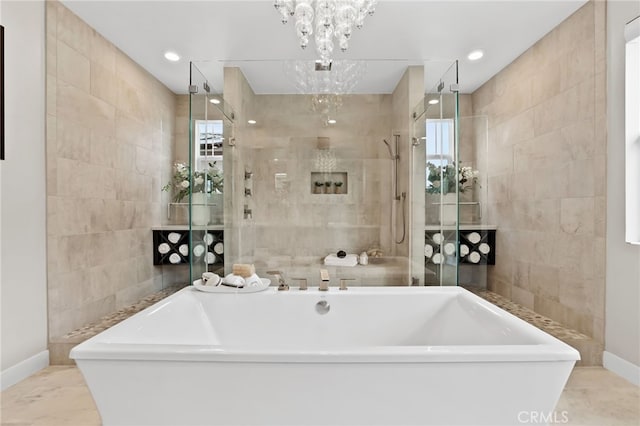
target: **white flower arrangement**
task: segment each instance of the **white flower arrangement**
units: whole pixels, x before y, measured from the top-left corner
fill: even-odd
[[[176,163],[174,166],[174,173],[170,182],[161,189],[164,191],[174,190],[173,202],[180,202],[192,192],[223,193],[223,177],[222,173],[216,166],[216,162],[209,163],[207,170],[198,170],[191,174],[189,167],[183,163]]]
[[[456,192],[456,181],[457,183],[459,192],[463,192],[474,187],[477,183],[479,175],[479,171],[467,166],[461,167],[457,167],[453,164],[439,167],[429,162],[427,164],[427,192],[432,193],[444,193],[444,194]]]

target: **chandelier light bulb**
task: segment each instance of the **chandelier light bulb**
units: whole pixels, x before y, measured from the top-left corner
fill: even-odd
[[[309,44],[310,40],[309,36],[315,33],[316,50],[323,64],[328,64],[331,60],[335,40],[341,51],[345,52],[349,46],[349,41],[354,27],[359,29],[363,27],[365,18],[374,14],[377,0],[274,0],[274,6],[281,16],[281,20],[285,25],[291,17],[295,17],[295,30],[299,40],[300,48],[305,49]]]

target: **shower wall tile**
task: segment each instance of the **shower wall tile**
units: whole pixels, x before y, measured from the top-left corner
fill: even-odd
[[[49,336],[53,339],[113,311],[118,306],[153,291],[164,282],[161,269],[154,269],[148,254],[152,226],[164,223],[166,207],[159,192],[162,185],[169,179],[174,145],[175,95],[79,18],[58,2],[48,0],[47,7],[47,193]]]
[[[604,241],[606,206],[606,107],[604,7],[591,0],[472,94],[473,113],[488,115],[489,131],[487,217],[498,226],[497,249],[502,255],[495,266],[489,268],[488,286],[501,294],[527,304],[540,313],[591,336],[599,342],[603,341],[605,245]],[[515,264],[510,268],[502,262]]]
[[[249,199],[239,198],[238,204],[249,203],[253,211],[252,225],[241,228],[237,254],[264,268],[271,267],[284,268],[306,259],[318,268],[303,267],[300,273],[307,274],[320,267],[323,256],[341,249],[356,253],[380,245],[382,228],[389,229],[388,216],[381,227],[380,203],[391,204],[391,196],[385,197],[381,192],[381,182],[391,179],[391,163],[386,152],[379,149],[383,139],[390,140],[390,120],[391,100],[389,95],[370,95],[344,96],[344,103],[337,116],[338,122],[335,126],[326,126],[320,115],[310,111],[311,97],[299,95],[253,95],[253,112],[244,111],[259,122],[255,127],[236,125],[236,168],[243,172],[246,167],[253,172],[253,196]],[[318,137],[329,137],[329,148],[336,161],[332,172],[347,172],[348,188],[345,194],[312,194],[311,172],[323,172],[318,158],[327,151],[319,149]],[[286,173],[288,184],[282,189],[276,189],[275,173]],[[188,132],[186,125],[178,120],[178,132]],[[244,181],[239,174],[237,185],[243,185]]]

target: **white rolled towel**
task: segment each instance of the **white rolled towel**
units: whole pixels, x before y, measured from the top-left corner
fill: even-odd
[[[470,232],[472,233],[467,234],[466,239],[467,237],[468,241],[472,243],[472,244],[476,244],[481,241],[481,237],[479,233],[475,232]]]
[[[453,243],[446,243],[444,247],[444,250],[447,255],[453,255],[455,252],[456,251],[455,246]]]
[[[354,254],[347,254],[344,258],[340,258],[335,254],[330,254],[324,258],[324,264],[330,266],[346,266],[350,267],[358,265],[358,255]]]
[[[426,244],[424,248],[424,253],[426,258],[431,258],[433,254],[433,246],[429,245],[431,244]]]

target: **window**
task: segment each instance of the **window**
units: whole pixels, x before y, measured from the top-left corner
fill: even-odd
[[[426,157],[427,161],[438,166],[445,166],[453,163],[455,159],[454,146],[454,132],[452,119],[428,119],[426,122]]]
[[[216,162],[216,167],[222,171],[223,137],[223,120],[197,120],[195,126],[195,160],[196,170],[205,170],[210,163]]]
[[[453,119],[426,119],[426,158],[427,164],[431,164],[439,168],[445,167],[451,165],[455,162],[454,123]],[[428,172],[427,175],[426,189],[432,188],[433,184],[429,179]]]

